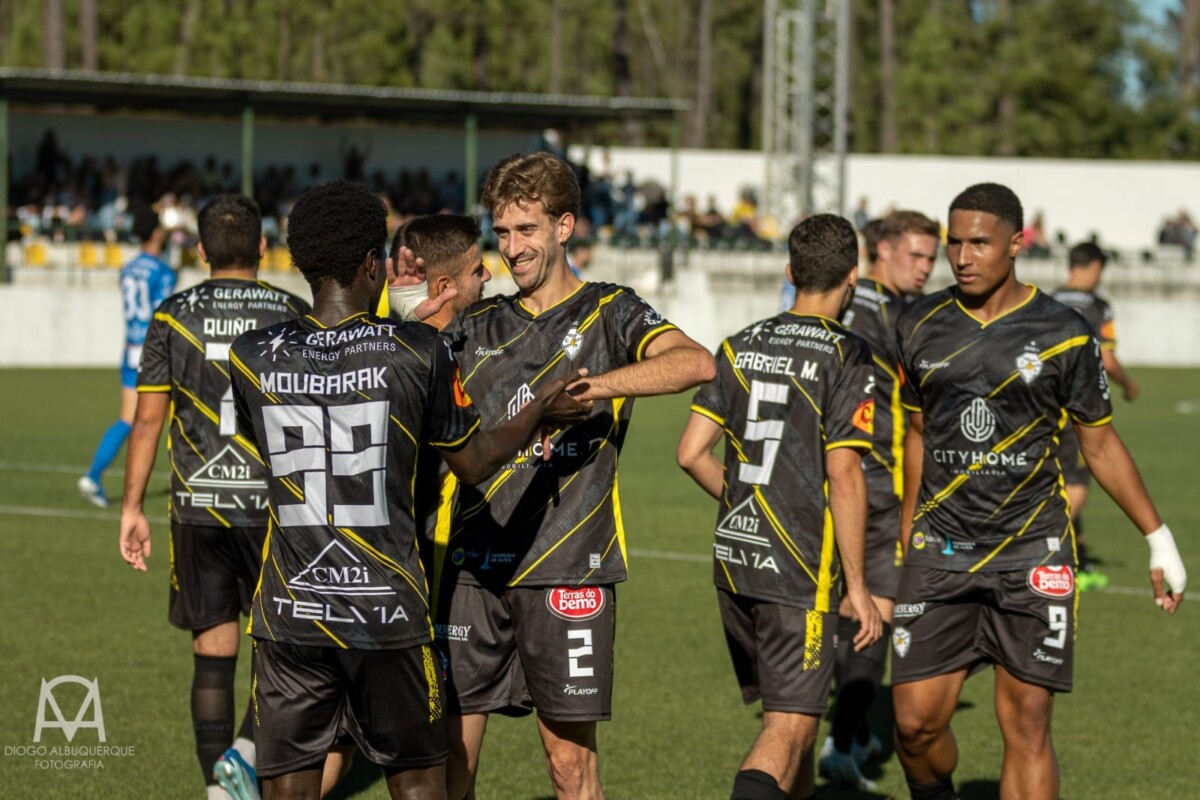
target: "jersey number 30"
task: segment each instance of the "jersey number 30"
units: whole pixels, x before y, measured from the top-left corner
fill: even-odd
[[[372,401],[353,405],[324,408],[312,405],[270,406],[262,409],[271,471],[276,478],[300,473],[304,502],[278,505],[279,522],[282,527],[303,526],[355,526],[383,526],[389,523],[385,492],[388,404],[383,401]],[[373,502],[368,504],[333,504],[332,521],[328,512],[327,489],[330,478],[359,475],[370,472],[373,489]],[[354,431],[357,427],[367,429],[367,443],[363,449],[354,450]],[[300,444],[289,449],[284,432],[289,428],[299,430]],[[329,446],[327,455],[324,421],[327,415],[329,423]]]
[[[752,380],[750,386],[750,392],[746,426],[743,439],[747,442],[763,441],[763,460],[761,464],[740,463],[739,468],[739,480],[745,483],[759,485],[769,485],[784,430],[784,422],[779,420],[760,420],[760,404],[767,403],[786,404],[789,387],[785,384]]]

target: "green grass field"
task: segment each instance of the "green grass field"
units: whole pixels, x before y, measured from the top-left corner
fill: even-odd
[[[161,458],[152,484],[155,546],[149,574],[133,573],[117,555],[117,512],[96,510],[79,498],[74,485],[118,402],[114,370],[0,370],[0,632],[0,798],[201,798],[188,711],[191,671],[189,636],[167,625],[166,468]],[[686,396],[640,401],[619,474],[631,554],[631,580],[620,589],[614,720],[600,728],[601,771],[609,798],[722,798],[759,727],[759,709],[742,705],[725,649],[711,582],[709,556],[715,505],[674,465],[674,447],[686,413]],[[1146,585],[1147,548],[1107,498],[1094,494],[1086,525],[1113,586],[1082,598],[1074,693],[1058,699],[1055,730],[1066,799],[1200,797],[1197,733],[1200,728],[1200,696],[1193,683],[1200,657],[1200,600],[1191,600],[1174,619],[1155,610]],[[1193,571],[1193,581],[1200,581],[1200,511],[1194,470],[1200,444],[1200,371],[1136,370],[1144,394],[1136,405],[1119,403],[1116,419]],[[135,749],[131,755],[103,757],[103,769],[48,769],[16,748],[32,746],[41,680],[67,674],[98,678],[108,745]],[[551,796],[533,721],[495,718],[490,726],[478,788],[481,800]],[[968,682],[954,725],[962,754],[956,782],[964,799],[998,797],[1000,739],[991,704],[992,675],[985,671]],[[900,767],[887,746],[889,758],[867,770],[885,794],[907,797]],[[355,768],[340,797],[385,798],[387,791],[369,768]],[[888,740],[890,705],[876,709],[876,728]],[[72,745],[96,745],[96,732],[79,730]],[[44,731],[42,745],[63,746],[60,730]],[[118,495],[122,474],[117,470],[106,477],[110,495]],[[822,786],[822,797],[867,797]],[[82,697],[82,689],[62,709],[70,718]],[[248,669],[243,658],[239,702],[245,697]]]

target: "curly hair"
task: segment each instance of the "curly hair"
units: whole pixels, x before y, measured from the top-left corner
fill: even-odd
[[[339,180],[310,188],[295,203],[288,218],[288,246],[292,261],[315,291],[329,278],[345,288],[351,285],[357,271],[371,250],[382,254],[387,240],[387,211],[381,200],[362,185]]]
[[[488,173],[481,188],[481,202],[495,214],[515,202],[521,203],[541,201],[550,217],[554,219],[568,213],[578,217],[580,205],[580,188],[574,172],[566,162],[550,153],[538,152],[531,154],[516,154],[497,163]]]
[[[251,198],[236,194],[222,194],[214,198],[200,210],[197,221],[199,236],[209,263],[212,268],[242,267],[249,268],[257,266],[259,259],[259,246],[262,234],[260,209]]]
[[[958,210],[983,212],[993,215],[1011,225],[1015,233],[1023,230],[1023,209],[1019,199],[1013,191],[1007,187],[996,183],[980,183],[971,186],[961,192],[952,202],[949,209],[951,213]]]
[[[788,238],[789,262],[792,268],[793,282],[798,291],[815,294],[828,292],[838,287],[857,264],[858,258],[858,247],[857,238],[852,224],[842,217],[831,214],[818,214],[801,221],[792,231]]]

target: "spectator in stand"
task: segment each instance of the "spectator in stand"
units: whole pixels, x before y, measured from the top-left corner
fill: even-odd
[[[1031,222],[1023,229],[1024,245],[1024,252],[1028,257],[1037,258],[1048,258],[1051,253],[1049,240],[1045,231],[1044,214],[1040,209],[1034,216]]]
[[[759,238],[759,227],[757,201],[754,191],[749,188],[745,188],[741,191],[739,201],[735,206],[730,219],[734,235],[738,238],[744,238],[755,239]]]
[[[1165,219],[1158,235],[1158,243],[1164,245],[1176,245],[1182,247],[1186,261],[1190,262],[1193,257],[1197,228],[1186,209],[1181,209],[1176,217]]]

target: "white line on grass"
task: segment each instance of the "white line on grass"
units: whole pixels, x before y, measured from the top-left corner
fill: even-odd
[[[119,515],[111,512],[62,509],[58,508],[0,505],[0,514],[19,516],[50,517],[80,519],[88,519],[110,522],[119,522]],[[629,554],[635,558],[709,564],[712,557],[704,554],[635,549],[629,549]],[[1111,585],[1098,591],[1105,593],[1142,597],[1147,597],[1151,595],[1150,589]],[[167,517],[148,517],[149,521],[156,524],[164,524],[168,522]]]

